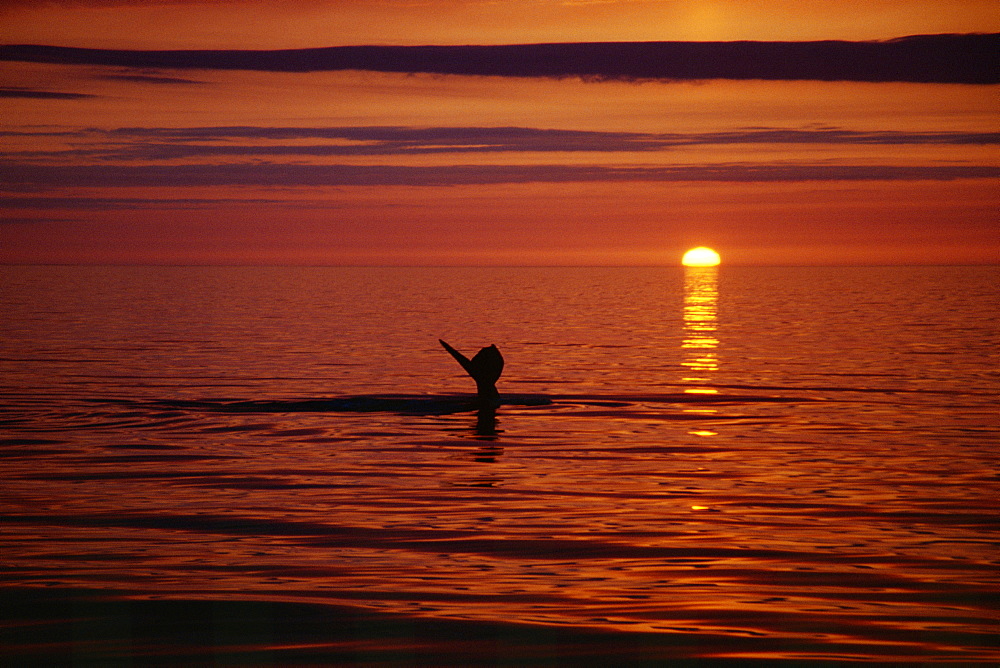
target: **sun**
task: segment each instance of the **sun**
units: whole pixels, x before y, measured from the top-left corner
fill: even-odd
[[[682,259],[682,265],[689,267],[707,267],[719,265],[721,260],[719,254],[711,248],[703,247],[698,247],[690,250],[685,253]]]

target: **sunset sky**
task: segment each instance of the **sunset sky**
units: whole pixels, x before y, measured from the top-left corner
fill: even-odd
[[[201,50],[195,55],[0,48],[0,263],[677,265],[686,248],[710,245],[732,264],[1000,264],[1000,92],[996,43],[954,38],[845,45],[716,45],[666,52],[637,49],[622,42],[752,42],[885,41],[915,35],[1000,33],[996,1],[662,0],[370,0],[254,2],[241,0],[13,2],[0,7],[0,44],[115,50]],[[400,48],[267,54],[256,50],[360,46],[450,46],[434,51]],[[591,42],[611,45],[464,49],[460,45],[528,45]]]

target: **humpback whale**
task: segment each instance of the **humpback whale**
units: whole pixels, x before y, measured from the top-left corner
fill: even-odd
[[[443,340],[439,339],[440,343],[474,380],[477,387],[478,406],[482,409],[494,410],[500,406],[500,397],[495,384],[503,371],[504,359],[495,345],[491,345],[483,348],[470,359]]]

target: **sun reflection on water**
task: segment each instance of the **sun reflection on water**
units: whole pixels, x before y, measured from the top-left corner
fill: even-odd
[[[713,394],[718,391],[707,386],[719,368],[717,326],[718,289],[717,283],[717,267],[684,267],[684,305],[683,309],[684,337],[681,344],[684,354],[682,364],[686,369],[681,381],[693,385],[684,390],[688,393]]]

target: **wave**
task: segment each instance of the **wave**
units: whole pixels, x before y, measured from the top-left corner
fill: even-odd
[[[366,394],[331,397],[293,399],[225,400],[163,400],[143,403],[163,409],[183,409],[230,413],[285,413],[308,412],[389,413],[408,415],[442,415],[477,411],[479,407],[475,395],[469,394]],[[556,395],[534,394],[501,394],[501,406],[516,407],[536,407],[551,406],[555,408],[578,407],[629,408],[645,404],[738,403],[792,403],[820,401],[816,398],[800,396],[769,396],[734,394],[707,394],[678,392],[659,394],[570,394]],[[126,399],[114,403],[133,403]]]

